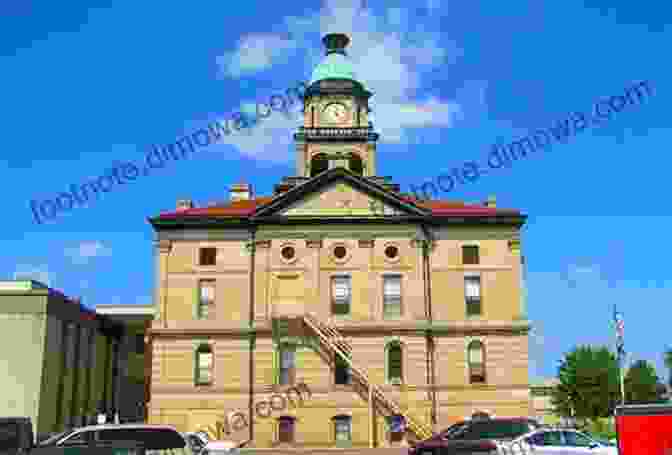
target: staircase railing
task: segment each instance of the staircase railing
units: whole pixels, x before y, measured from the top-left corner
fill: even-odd
[[[343,360],[350,367],[352,375],[363,385],[372,392],[374,399],[379,401],[390,413],[395,414],[403,415],[407,423],[408,429],[418,438],[422,440],[433,436],[433,430],[405,411],[393,400],[386,396],[379,387],[373,384],[365,372],[354,365],[351,360],[352,348],[350,344],[338,331],[335,327],[320,320],[312,314],[305,314],[304,319],[307,326],[317,335],[319,339]]]

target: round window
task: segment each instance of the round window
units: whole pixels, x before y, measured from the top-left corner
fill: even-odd
[[[334,256],[338,259],[342,259],[346,257],[347,251],[345,247],[339,245],[334,248],[333,252]]]
[[[293,259],[295,255],[295,251],[294,247],[290,246],[286,246],[281,249],[281,253],[282,257],[286,260],[291,260]]]
[[[385,253],[386,257],[390,259],[394,259],[398,256],[399,252],[398,247],[393,245],[392,245],[385,247]]]

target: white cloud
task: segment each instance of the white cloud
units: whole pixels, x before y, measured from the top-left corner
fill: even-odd
[[[282,61],[286,58],[290,51],[294,50],[298,44],[296,41],[274,34],[252,34],[242,38],[239,42],[236,50],[216,58],[217,63],[222,73],[235,77],[263,70],[269,67],[278,60]]]
[[[100,257],[111,256],[112,250],[106,247],[99,241],[93,241],[91,242],[81,242],[77,247],[71,248],[66,248],[64,252],[66,256],[68,256],[74,264],[81,265],[87,264],[91,258]]]
[[[38,281],[48,286],[51,286],[53,276],[48,270],[47,265],[39,265],[37,266],[25,264],[23,265],[18,265],[14,273],[13,279],[18,280],[28,280],[30,279]]]
[[[281,26],[283,30],[273,33],[249,35],[241,40],[235,50],[217,59],[228,75],[238,75],[267,69],[276,62],[284,62],[290,51],[300,50],[305,55],[304,78],[308,78],[314,68],[325,56],[321,38],[328,33],[346,33],[352,40],[347,52],[358,80],[376,95],[371,100],[371,107],[375,116],[374,127],[381,135],[381,142],[412,142],[409,129],[452,128],[456,119],[464,117],[465,113],[460,101],[431,97],[425,101],[415,100],[415,93],[421,86],[422,76],[436,70],[447,71],[464,53],[454,41],[439,45],[440,32],[419,27],[408,18],[415,13],[410,9],[389,8],[379,17],[360,0],[327,0],[320,11],[309,11],[302,16],[287,16]],[[276,162],[286,161],[293,158],[293,131],[300,123],[274,113],[249,133],[228,136],[224,142],[234,145],[243,155]],[[470,95],[468,102],[476,100]]]

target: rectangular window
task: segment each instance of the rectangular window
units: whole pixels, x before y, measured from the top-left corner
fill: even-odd
[[[476,265],[480,263],[479,252],[479,247],[472,245],[466,246],[466,245],[462,247],[462,256],[463,264],[468,265]]]
[[[466,310],[467,316],[480,315],[482,314],[481,301],[481,281],[480,276],[467,276],[465,279],[465,290]]]
[[[341,417],[337,417],[334,419],[335,427],[335,439],[337,443],[346,443],[351,441],[351,421],[350,417],[343,416]]]
[[[395,344],[388,347],[388,382],[401,382],[402,378],[402,350],[400,346]]]
[[[286,443],[292,443],[294,440],[294,419],[290,417],[280,417],[278,424],[278,436],[279,442]]]
[[[216,265],[216,261],[217,249],[213,247],[208,247],[204,248],[199,248],[199,265],[204,266],[212,266]]]
[[[351,382],[351,374],[350,369],[346,361],[341,358],[340,355],[336,355],[335,358],[335,381],[334,381],[336,385],[349,385]]]
[[[332,278],[332,314],[337,315],[346,315],[350,314],[351,294],[351,278],[348,276],[337,276]]]
[[[209,319],[213,311],[215,299],[215,280],[203,280],[199,282],[199,298],[197,312],[197,319]]]
[[[212,384],[213,357],[212,350],[206,346],[201,346],[196,353],[196,381],[197,385]]]
[[[383,311],[384,317],[398,317],[402,315],[401,300],[401,276],[385,276],[383,282]]]
[[[280,351],[280,372],[279,383],[282,385],[289,385],[294,384],[295,380],[295,350],[290,347],[283,347]]]

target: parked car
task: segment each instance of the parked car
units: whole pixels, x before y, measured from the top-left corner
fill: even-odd
[[[528,434],[518,438],[503,446],[509,454],[524,455],[531,453],[541,455],[576,455],[583,454],[606,455],[617,455],[618,451],[617,447],[609,442],[600,440],[580,431],[569,429],[544,429],[536,430]]]
[[[158,451],[155,455],[160,455],[160,451],[170,449],[177,455],[190,455],[191,449],[185,438],[173,427],[164,425],[134,424],[110,424],[108,425],[99,425],[87,426],[69,430],[57,434],[39,443],[38,447],[84,447],[93,444],[108,444],[118,442],[138,442],[148,451]]]
[[[228,440],[224,441],[210,441],[205,447],[199,455],[233,455],[239,453],[239,449],[246,445],[251,441],[247,440],[242,442],[231,441]]]
[[[522,417],[520,418],[481,418],[473,420],[462,421],[457,423],[428,439],[415,444],[409,449],[409,455],[443,455],[481,453],[498,453],[498,448],[503,444],[542,427],[540,423],[533,419]]]
[[[6,417],[0,419],[0,454],[5,455],[164,455],[190,455],[190,451],[185,440],[174,428],[166,426],[140,425],[107,425],[78,428],[59,433],[43,441],[39,444],[35,444],[33,428],[30,419],[26,417]]]
[[[187,442],[190,446],[194,454],[199,454],[206,445],[210,442],[210,437],[204,432],[200,431],[198,432],[188,432],[183,434]]]

